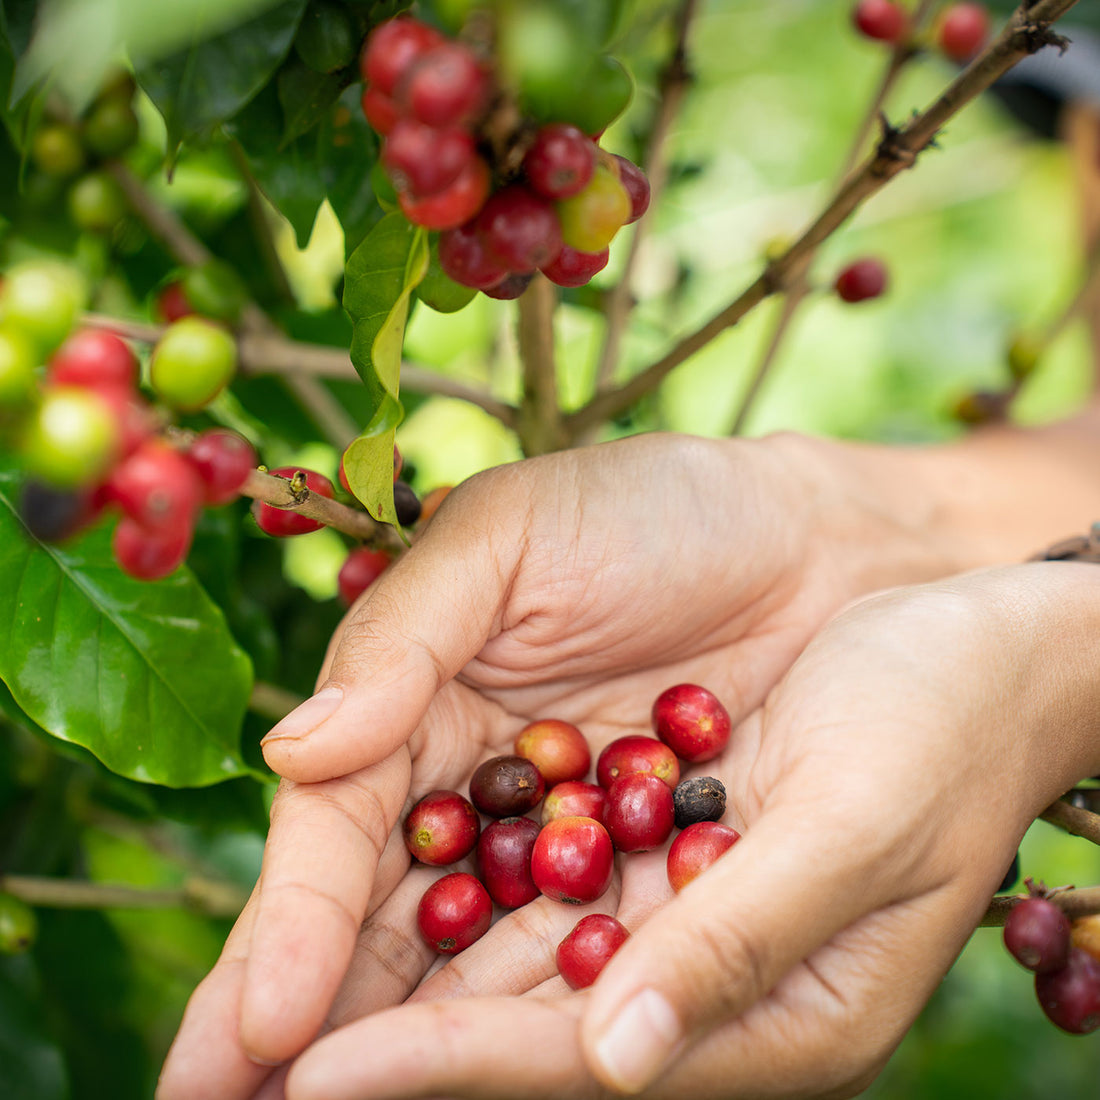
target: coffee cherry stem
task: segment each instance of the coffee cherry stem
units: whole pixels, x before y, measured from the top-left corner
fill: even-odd
[[[1059,907],[1072,919],[1078,917],[1100,913],[1100,886],[1081,887],[1062,887],[1046,892],[1045,897]],[[1003,927],[1009,913],[1021,902],[1034,895],[1029,893],[1021,895],[1001,896],[993,898],[985,913],[979,923],[979,927]]]

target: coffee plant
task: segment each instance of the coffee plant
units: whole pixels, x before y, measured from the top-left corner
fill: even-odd
[[[0,5],[0,550],[3,642],[0,661],[0,1091],[12,1100],[99,1096],[106,1059],[112,1097],[147,1097],[189,990],[209,966],[255,879],[273,785],[258,739],[311,691],[328,639],[347,607],[416,539],[454,482],[495,463],[659,428],[729,435],[788,428],[898,441],[942,438],[994,420],[1046,420],[1082,402],[1090,384],[1084,318],[1096,318],[1100,230],[1067,218],[1074,182],[1100,175],[1100,111],[1067,102],[1058,146],[1030,142],[988,94],[1028,56],[1073,49],[1070,25],[1100,27],[1087,2],[1029,0],[1018,7],[918,0],[792,0],[755,7],[726,0],[226,0],[219,5],[4,1]],[[1035,974],[1039,1001],[1063,1031],[1100,1025],[1090,915],[1100,912],[1100,888],[1020,887],[1018,866],[986,915]],[[507,863],[539,830],[515,825],[516,756],[472,795],[502,820],[480,833],[496,872],[487,889],[459,872],[420,915],[442,952],[488,924],[492,901],[529,897]],[[577,807],[605,806],[581,740],[585,763],[534,813],[545,826],[535,889],[568,895],[543,847],[567,842]],[[890,1096],[944,1095],[937,1076],[903,1072],[931,1043],[947,1075],[961,1072],[941,1022],[954,1019],[948,993],[934,1003],[898,1056]],[[444,793],[405,824],[412,850],[452,849],[429,829],[463,827],[462,854],[478,845],[477,814],[462,795]],[[627,934],[621,927],[578,929],[564,948],[572,984],[585,986]],[[1057,884],[1098,875],[1095,863],[1029,833],[1023,870]],[[1100,844],[1100,793],[1086,784],[1046,812],[1045,820]],[[1014,1020],[997,991],[987,1064],[1024,1066],[1027,1046],[1005,1037]],[[675,805],[676,823],[728,847],[709,789],[703,810]],[[1077,1070],[1053,1029],[1031,1046],[1056,1062],[1045,1083],[1071,1091]],[[672,826],[671,784],[631,765],[621,782],[661,794],[662,843]],[[622,851],[653,847],[648,834],[614,809],[612,835]],[[706,760],[713,746],[668,733],[683,760]],[[1011,964],[998,959],[995,979],[1023,1003]],[[446,912],[452,895],[470,902],[457,932]],[[516,748],[537,779],[540,748]],[[690,851],[680,855],[682,881],[698,873]]]

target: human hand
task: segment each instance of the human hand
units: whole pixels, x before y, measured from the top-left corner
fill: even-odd
[[[431,976],[407,1005],[371,1014],[322,1038],[292,1065],[284,1086],[288,1100],[426,1097],[604,1097],[610,1090],[665,1097],[840,1097],[860,1091],[880,1069],[973,929],[1031,819],[1076,779],[1100,768],[1099,578],[1093,565],[1026,565],[873,598],[845,612],[820,633],[763,706],[742,723],[723,758],[705,765],[728,785],[732,823],[745,829],[744,839],[673,901],[655,877],[664,853],[622,857],[622,895],[610,899],[634,933],[588,994],[568,994],[553,973],[552,950],[578,913],[544,900],[504,918],[483,939]],[[501,997],[522,978],[528,997]],[[628,876],[635,874],[640,888],[633,913]],[[545,909],[558,909],[562,919],[551,930]]]

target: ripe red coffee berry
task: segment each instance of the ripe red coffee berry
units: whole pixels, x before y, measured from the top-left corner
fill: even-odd
[[[597,783],[607,790],[615,779],[625,775],[639,773],[653,775],[665,782],[672,791],[679,782],[680,774],[679,762],[673,750],[661,741],[648,737],[632,735],[614,740],[606,746],[597,759],[596,771]]]
[[[563,287],[577,287],[586,285],[594,275],[605,268],[609,259],[609,247],[597,253],[583,253],[564,244],[561,250],[555,259],[542,266],[541,270],[551,282]]]
[[[204,502],[209,506],[221,506],[237,498],[249,474],[259,461],[252,444],[235,432],[222,429],[212,429],[202,433],[195,439],[186,453],[187,458],[195,469],[203,486]]]
[[[117,563],[129,575],[142,580],[155,580],[165,577],[174,571],[184,560],[190,547],[194,525],[190,522],[161,530],[150,530],[127,516],[123,516],[116,527],[112,539],[112,549]]]
[[[520,731],[514,742],[514,752],[535,764],[548,787],[570,780],[581,780],[587,775],[591,762],[591,754],[587,741],[581,731],[573,724],[558,719],[544,719],[530,724]]]
[[[706,688],[692,684],[680,684],[665,690],[654,702],[651,717],[655,733],[680,759],[695,763],[706,761],[718,756],[728,744],[731,730],[730,716],[718,698]]]
[[[470,797],[475,807],[487,815],[500,818],[523,815],[535,807],[542,798],[545,791],[545,782],[534,763],[524,758],[514,755],[503,755],[484,761],[475,771],[470,782]]]
[[[421,863],[438,866],[454,863],[468,855],[477,844],[480,832],[480,820],[474,808],[467,799],[457,792],[448,790],[435,790],[422,797],[408,813],[403,824],[403,837],[410,854]]]
[[[48,376],[50,383],[98,388],[103,386],[129,390],[136,386],[138,375],[137,359],[129,345],[120,337],[109,331],[93,329],[81,329],[70,336],[49,360]]]
[[[608,832],[598,821],[583,817],[565,817],[550,822],[538,833],[532,854],[531,869],[533,880],[542,894],[554,900],[570,904],[585,904],[596,900],[606,891],[612,881],[614,866],[614,849]]]
[[[834,288],[838,296],[847,303],[855,303],[876,298],[884,292],[888,283],[888,274],[886,266],[880,260],[873,258],[863,258],[848,265],[839,273],[835,281]]]
[[[398,193],[398,201],[402,211],[411,222],[430,229],[443,230],[455,228],[470,220],[482,207],[489,193],[491,178],[489,167],[483,158],[475,155],[469,163],[449,186],[437,194],[421,197],[405,192]]]
[[[256,501],[252,508],[257,524],[265,533],[277,537],[288,537],[318,530],[324,525],[320,522],[292,511]],[[291,479],[299,472],[303,475],[306,487],[312,492],[331,499],[335,496],[334,486],[328,478],[318,472],[293,466],[271,469],[272,474]]]
[[[627,158],[614,154],[619,173],[619,178],[631,201],[631,213],[625,224],[631,224],[645,214],[650,204],[651,192],[649,181],[642,169]]]
[[[396,105],[391,97],[372,86],[368,86],[364,91],[361,100],[361,108],[368,123],[378,134],[385,136],[389,134],[401,117]]]
[[[690,825],[676,836],[669,850],[667,861],[667,871],[669,882],[677,893],[711,865],[741,838],[741,834],[732,828],[717,822],[707,821]]]
[[[469,48],[456,41],[445,41],[418,55],[396,86],[394,97],[399,109],[428,126],[439,128],[467,125],[481,113],[488,97],[489,83],[486,74]]]
[[[551,200],[563,199],[579,193],[590,181],[596,165],[596,147],[592,140],[578,128],[566,123],[552,123],[541,128],[524,158],[523,165],[529,187],[540,195]]]
[[[398,191],[408,191],[418,198],[437,194],[452,184],[463,170],[468,168],[475,155],[475,147],[472,135],[466,131],[455,127],[444,130],[435,129],[413,119],[399,119],[392,128],[383,144],[381,155],[382,163]]]
[[[460,284],[477,289],[484,289],[499,283],[508,276],[507,266],[493,255],[477,229],[477,219],[445,231],[440,235],[438,249],[440,265],[444,273]]]
[[[477,219],[477,229],[490,252],[513,273],[531,272],[554,259],[562,248],[561,228],[554,205],[522,185],[514,184],[502,188],[489,197]]]
[[[440,954],[454,955],[474,943],[488,930],[492,915],[492,902],[485,888],[473,875],[463,872],[456,872],[445,876],[429,886],[419,903],[417,917],[419,930],[427,943]]]
[[[539,824],[527,817],[509,817],[490,823],[481,834],[477,846],[477,857],[480,877],[494,903],[504,908],[515,909],[540,896],[531,873],[531,861],[536,839],[540,831]]]
[[[1070,948],[1071,924],[1065,913],[1054,903],[1042,897],[1032,896],[1018,903],[1007,916],[1003,932],[1004,944],[1011,955],[1025,967],[1038,973],[1047,973],[1065,967]]]
[[[196,311],[187,298],[181,282],[177,280],[168,284],[161,290],[156,299],[156,310],[161,319],[167,323],[171,323],[184,317],[194,315]]]
[[[545,797],[542,808],[541,821],[544,826],[556,819],[569,816],[589,817],[603,824],[606,808],[607,798],[606,791],[598,785],[580,781],[566,781],[557,784],[550,788]]]
[[[1056,1026],[1072,1034],[1085,1034],[1100,1028],[1100,963],[1088,953],[1078,948],[1071,948],[1065,967],[1048,972],[1036,974],[1035,983],[1036,996],[1045,1014]]]
[[[161,440],[153,438],[146,441],[116,467],[108,481],[108,493],[122,508],[127,515],[149,531],[174,531],[191,528],[196,514],[202,503],[202,486],[197,473],[189,461],[177,450]]]
[[[377,578],[388,567],[392,560],[389,554],[383,550],[364,546],[351,549],[338,574],[338,589],[341,600],[346,606],[350,606]]]
[[[615,918],[606,914],[591,914],[582,918],[557,948],[556,959],[559,972],[569,987],[574,990],[586,988],[593,984],[609,960],[629,937],[629,931]]]
[[[615,779],[608,790],[604,822],[615,849],[624,852],[647,851],[660,846],[671,834],[674,823],[673,793],[668,785],[654,775],[632,774]]]
[[[969,62],[983,47],[989,35],[991,24],[990,14],[983,4],[964,2],[955,4],[946,10],[938,22],[937,41],[943,53],[950,59],[961,64]]]
[[[364,80],[386,95],[392,95],[398,82],[420,56],[444,41],[443,36],[432,27],[408,16],[400,16],[375,27],[367,39],[360,57],[360,70]]]
[[[504,280],[489,287],[483,288],[482,293],[496,300],[514,300],[520,297],[527,289],[533,278],[533,273],[516,273],[507,276]]]
[[[908,31],[909,25],[908,16],[904,8],[891,0],[859,0],[852,12],[853,22],[857,30],[866,37],[876,40],[895,44],[902,40]]]

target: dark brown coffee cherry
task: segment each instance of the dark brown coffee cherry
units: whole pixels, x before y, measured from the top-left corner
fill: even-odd
[[[1040,896],[1032,896],[1016,904],[1006,919],[1003,935],[1006,948],[1023,966],[1038,973],[1048,973],[1065,967],[1070,947],[1071,924],[1065,913],[1054,903]]]
[[[521,756],[508,755],[495,757],[482,763],[475,771],[470,783],[470,798],[478,810],[490,816],[499,818],[521,816],[536,806],[542,798],[545,790],[545,783],[535,764]]]
[[[726,807],[726,791],[724,785],[718,779],[711,777],[700,777],[682,781],[677,786],[673,793],[676,829],[684,829],[693,824],[706,821],[719,821],[724,814]]]

